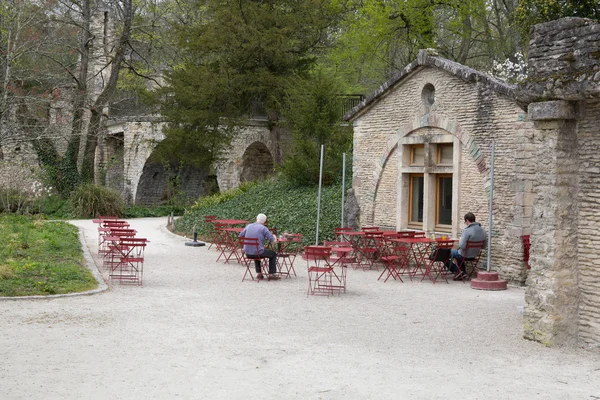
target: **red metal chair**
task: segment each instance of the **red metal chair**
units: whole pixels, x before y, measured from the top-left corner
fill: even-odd
[[[277,259],[277,265],[280,275],[284,275],[290,278],[292,273],[297,277],[294,267],[294,262],[298,254],[300,254],[302,250],[302,234],[286,234],[285,237],[281,237],[277,244],[278,244]]]
[[[349,241],[349,238],[345,236],[346,231],[347,232],[351,232],[353,228],[347,227],[336,227],[338,228],[334,228],[334,233],[337,240],[338,241]]]
[[[371,269],[375,266],[378,270],[378,268],[376,264],[379,260],[379,256],[380,248],[382,244],[383,240],[383,233],[376,231],[365,231],[365,235],[363,241],[362,246],[360,249],[361,258],[360,263],[363,269]]]
[[[324,241],[323,246],[332,247],[332,255],[330,259],[332,263],[336,263],[340,265],[355,265],[357,262],[357,258],[354,251],[352,244],[350,241]],[[341,252],[343,253],[336,252],[336,248],[345,248],[343,249],[352,248],[353,250],[350,252]]]
[[[425,232],[423,231],[415,231],[412,237],[417,238],[425,238],[426,236]]]
[[[474,257],[466,258],[462,258],[461,262],[457,264],[457,271],[454,275],[454,279],[463,281],[464,284],[466,275],[462,274],[463,267],[466,272],[469,280],[476,269],[480,259],[481,251],[485,245],[486,241],[484,240],[482,241],[467,241],[464,252],[464,254],[468,254],[469,250],[476,249],[478,254]]]
[[[333,283],[334,274],[333,273],[333,267],[330,265],[329,260],[331,256],[332,248],[323,246],[305,246],[303,257],[307,260],[307,265],[309,281],[307,296],[310,294],[315,295],[328,295],[333,294],[335,289]]]
[[[361,230],[365,232],[376,232],[380,230],[380,228],[376,226],[366,226],[361,228]]]
[[[246,268],[242,281],[245,280],[247,275],[249,274],[251,279],[255,281],[254,275],[252,272],[252,268],[255,268],[255,261],[260,261],[261,271],[262,275],[268,277],[269,275],[269,270],[268,257],[262,257],[259,255],[259,241],[257,238],[253,238],[239,237],[239,245],[242,249],[243,255],[241,259],[242,263]],[[250,249],[252,253],[257,255],[248,255],[244,249]]]
[[[453,240],[437,240],[436,247],[432,253],[426,266],[426,269],[421,281],[427,277],[435,284],[436,280],[441,276],[448,284],[446,266],[451,257],[451,251],[455,241]]]
[[[208,215],[204,216],[204,221],[209,239],[211,243],[210,244],[208,248],[209,250],[215,243],[215,236],[216,234],[214,226],[214,222],[217,218],[217,216],[213,215]]]
[[[111,264],[109,271],[109,278],[117,280],[121,283],[125,282],[130,283],[135,283],[141,286],[143,282],[144,251],[149,241],[145,238],[120,238],[116,250],[121,253],[118,258],[118,262]]]
[[[378,279],[379,280],[385,275],[384,283],[391,277],[395,280],[399,280],[403,282],[401,275],[404,272],[409,272],[408,265],[408,260],[410,249],[406,244],[393,240],[397,237],[393,235],[386,235],[384,238],[383,246],[381,246],[381,251],[380,260],[384,266],[384,270],[380,275]],[[410,279],[412,280],[411,274],[408,274]]]
[[[218,262],[221,257],[226,258],[227,243],[229,235],[229,233],[225,230],[230,226],[224,223],[213,223],[215,232],[214,239],[215,247],[219,254],[217,260]]]

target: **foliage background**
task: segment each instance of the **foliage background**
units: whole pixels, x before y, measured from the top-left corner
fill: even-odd
[[[268,226],[276,228],[279,235],[283,232],[303,234],[303,244],[315,244],[318,195],[318,187],[295,187],[280,181],[270,180],[248,185],[239,190],[233,195],[224,195],[220,200],[218,195],[202,199],[179,219],[175,223],[175,232],[188,236],[192,236],[195,225],[200,238],[207,239],[208,230],[204,222],[204,215],[215,215],[220,219],[241,219],[255,222],[257,214],[262,213],[266,214],[268,219]],[[319,241],[334,239],[334,228],[341,226],[342,200],[342,186],[340,182],[322,188],[322,194],[319,230]]]

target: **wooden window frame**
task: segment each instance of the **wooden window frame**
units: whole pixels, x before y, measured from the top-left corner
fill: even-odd
[[[415,145],[411,145],[409,146],[410,150],[410,156],[409,165],[412,166],[424,166],[425,164],[425,148],[424,144],[417,144]],[[416,164],[414,155],[417,148],[422,148],[423,150],[423,163],[421,164]]]
[[[413,179],[418,177],[424,179],[424,173],[415,173],[413,174],[409,174],[409,192],[408,196],[409,200],[408,215],[408,227],[412,228],[423,229],[424,221],[419,222],[419,221],[412,221],[413,209]],[[423,190],[423,202],[425,198],[424,187]],[[425,215],[423,215],[424,220]]]
[[[453,174],[436,174],[435,181],[436,181],[435,204],[435,230],[442,232],[451,232],[453,220],[450,224],[439,224],[439,217],[440,211],[439,207],[440,201],[440,195],[441,191],[440,188],[442,178],[452,178],[452,186],[454,186],[455,182]]]
[[[445,148],[451,148],[453,152],[454,151],[454,147],[452,143],[441,143],[437,145],[437,147],[436,164],[440,166],[451,166],[453,165],[453,161],[450,162],[450,164],[444,164],[440,161],[442,161],[442,149]]]

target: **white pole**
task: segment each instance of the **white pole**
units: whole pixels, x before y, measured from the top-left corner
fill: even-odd
[[[316,234],[316,240],[315,245],[318,245],[319,241],[319,227],[320,213],[321,193],[322,179],[323,167],[324,149],[324,145],[321,145],[320,164],[319,188],[318,191],[318,206],[317,213]]]
[[[342,207],[341,216],[341,227],[344,227],[344,206],[345,186],[345,179],[346,159],[346,153],[343,153],[343,163],[342,184],[342,194],[341,209]]]
[[[489,209],[488,236],[487,247],[487,272],[491,272],[491,243],[493,224],[492,218],[493,210],[493,200],[494,178],[494,167],[495,147],[495,143],[496,142],[492,141],[491,167],[490,174],[490,186]]]

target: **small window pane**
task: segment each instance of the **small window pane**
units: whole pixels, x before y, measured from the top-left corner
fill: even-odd
[[[453,161],[453,146],[451,145],[442,145],[438,146],[438,164],[445,165],[452,165]]]
[[[425,155],[424,146],[412,146],[411,149],[411,165],[424,165],[424,157]]]
[[[411,213],[410,218],[410,222],[423,222],[423,209],[424,201],[423,203],[424,191],[424,176],[411,176],[411,190],[410,209]]]
[[[437,223],[441,225],[452,225],[452,177],[438,177],[438,219]]]

